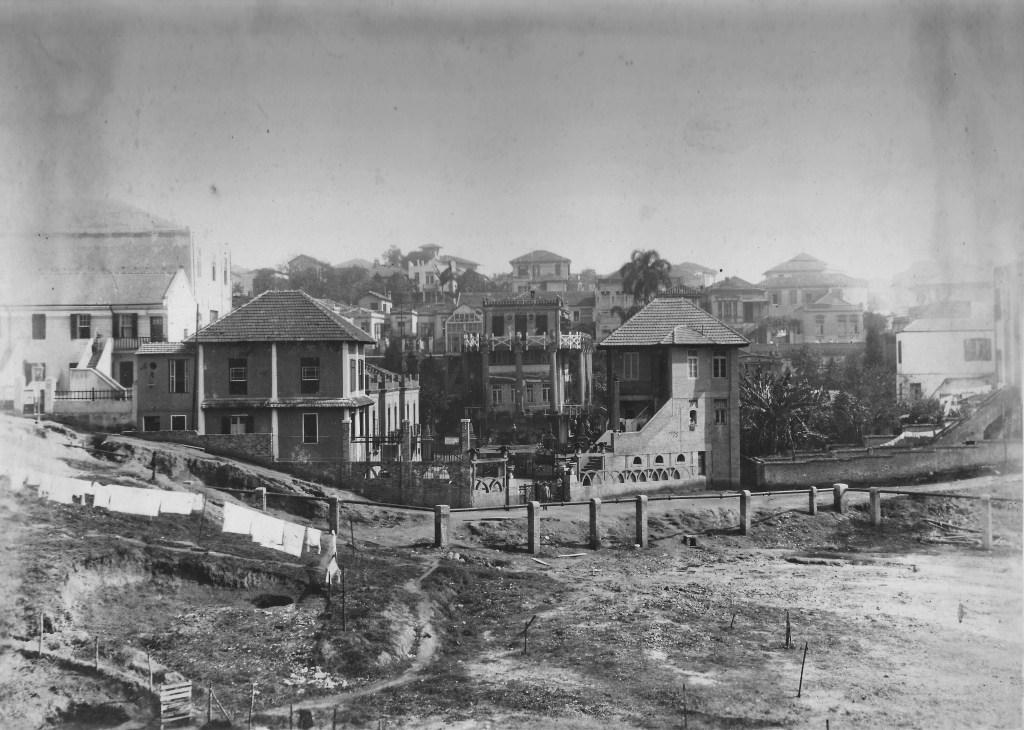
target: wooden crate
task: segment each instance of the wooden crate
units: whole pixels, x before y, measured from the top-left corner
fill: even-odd
[[[160,699],[160,720],[161,728],[170,723],[191,722],[192,706],[192,681],[161,685],[159,693]]]

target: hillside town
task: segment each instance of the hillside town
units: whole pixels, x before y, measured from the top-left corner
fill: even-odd
[[[1024,727],[1024,361],[1024,149],[1018,123],[1024,116],[1024,4],[1000,0],[875,3],[537,2],[49,3],[0,4],[0,705],[0,729],[501,730]]]

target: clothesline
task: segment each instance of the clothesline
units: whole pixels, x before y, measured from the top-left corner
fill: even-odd
[[[94,481],[14,469],[8,472],[11,490],[17,492],[27,487],[36,487],[38,497],[63,504],[74,504],[87,505],[86,495],[92,496],[92,506],[114,512],[154,517],[163,514],[190,514],[194,511],[202,510],[204,505],[204,495],[191,492],[177,492],[99,483]]]
[[[234,503],[225,502],[222,532],[249,535],[254,542],[262,546],[284,552],[295,557],[301,557],[304,547],[321,552],[322,530],[295,524]]]

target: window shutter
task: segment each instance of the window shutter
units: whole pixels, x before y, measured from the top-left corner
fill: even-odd
[[[190,372],[189,363],[186,359],[182,361],[184,373],[185,392],[187,393],[190,392]]]
[[[222,433],[227,434],[231,434],[231,420],[229,416],[225,416],[221,418],[222,426]]]
[[[77,315],[73,314],[69,317],[70,325],[70,335],[72,340],[77,339]]]
[[[114,313],[113,318],[112,337],[116,339],[121,337],[121,332],[122,318],[124,315]]]
[[[255,433],[254,422],[254,416],[250,415],[247,415],[245,421],[245,433]]]

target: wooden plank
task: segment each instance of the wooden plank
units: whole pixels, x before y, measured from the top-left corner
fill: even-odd
[[[190,680],[185,682],[174,683],[172,684],[166,683],[161,686],[161,691],[166,690],[172,690],[176,689],[187,688],[191,689],[193,683]]]
[[[578,557],[587,555],[589,553],[576,553],[574,554],[558,555],[555,557],[562,558]]]
[[[191,688],[184,688],[184,689],[161,692],[160,695],[161,699],[167,698],[184,697],[191,697],[192,693]]]
[[[536,558],[531,558],[531,560],[542,565],[546,566],[551,567],[550,563],[548,563],[540,559]]]

